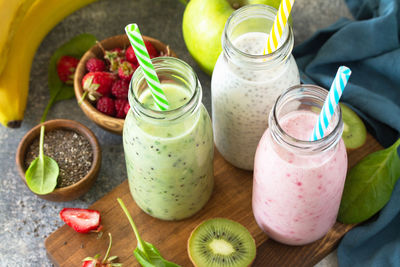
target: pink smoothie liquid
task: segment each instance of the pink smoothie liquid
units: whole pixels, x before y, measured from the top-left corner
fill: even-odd
[[[252,203],[254,216],[259,226],[270,237],[279,242],[291,245],[301,245],[310,243],[324,236],[335,223],[343,190],[347,169],[347,156],[345,147],[342,139],[332,148],[327,151],[309,155],[299,152],[293,152],[273,141],[268,128],[259,143],[256,153],[255,160]],[[310,137],[318,115],[309,111],[293,111],[279,120],[279,124],[286,133],[297,139],[307,141]]]

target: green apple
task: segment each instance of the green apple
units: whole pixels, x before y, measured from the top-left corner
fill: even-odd
[[[186,7],[183,18],[183,36],[187,47],[190,53],[203,71],[210,75],[212,74],[213,69],[218,57],[222,50],[221,43],[221,37],[226,22],[230,15],[239,7],[250,4],[266,4],[278,9],[280,2],[280,0],[202,0],[190,0]]]

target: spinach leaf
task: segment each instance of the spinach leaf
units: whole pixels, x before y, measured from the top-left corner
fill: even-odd
[[[153,245],[147,242],[142,240],[130,214],[122,200],[123,199],[117,198],[118,201],[129,221],[135,234],[137,241],[137,247],[134,251],[134,254],[139,263],[144,267],[181,267],[174,263],[168,261],[163,258],[157,248]]]
[[[40,134],[39,155],[30,165],[25,174],[26,181],[28,186],[34,193],[42,195],[43,194],[47,194],[53,191],[57,184],[57,180],[59,173],[59,168],[57,162],[53,159],[49,157],[44,155],[43,148],[45,126],[41,126]]]
[[[372,153],[364,158],[350,170],[346,179],[343,195],[340,206],[338,220],[344,223],[359,223],[368,219],[380,210],[389,200],[397,180],[400,176],[400,159],[397,151],[400,144],[400,138],[389,148]]]
[[[74,97],[74,90],[72,85],[65,84],[59,79],[57,71],[57,63],[60,58],[65,55],[74,56],[72,57],[81,58],[84,53],[93,46],[96,42],[96,37],[90,34],[80,34],[69,41],[57,49],[51,57],[48,72],[48,82],[50,94],[50,99],[47,105],[42,117],[41,122],[45,121],[48,112],[52,105],[57,102],[63,100],[69,99]]]

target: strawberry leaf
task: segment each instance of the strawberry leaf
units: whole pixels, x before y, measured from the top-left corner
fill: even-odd
[[[59,79],[57,71],[57,63],[60,58],[65,55],[74,56],[72,57],[81,58],[84,53],[93,46],[96,42],[96,37],[90,34],[84,33],[86,34],[81,34],[71,39],[71,40],[64,44],[55,51],[50,60],[48,72],[48,82],[50,97],[50,99],[42,117],[41,122],[45,121],[48,112],[52,105],[57,102],[63,100],[69,99],[74,97],[74,92],[73,85],[69,85],[65,84]]]

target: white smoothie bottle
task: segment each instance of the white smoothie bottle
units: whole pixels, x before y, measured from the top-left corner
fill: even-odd
[[[227,161],[237,167],[248,170],[253,170],[254,157],[258,142],[268,125],[268,115],[277,97],[287,88],[300,83],[298,68],[291,52],[294,44],[292,29],[288,24],[285,29],[278,48],[270,54],[262,55],[267,43],[267,38],[275,18],[277,10],[269,6],[263,5],[247,5],[235,11],[227,21],[222,37],[222,44],[223,50],[215,66],[212,76],[211,90],[212,94],[212,114],[215,143],[218,150]]]

